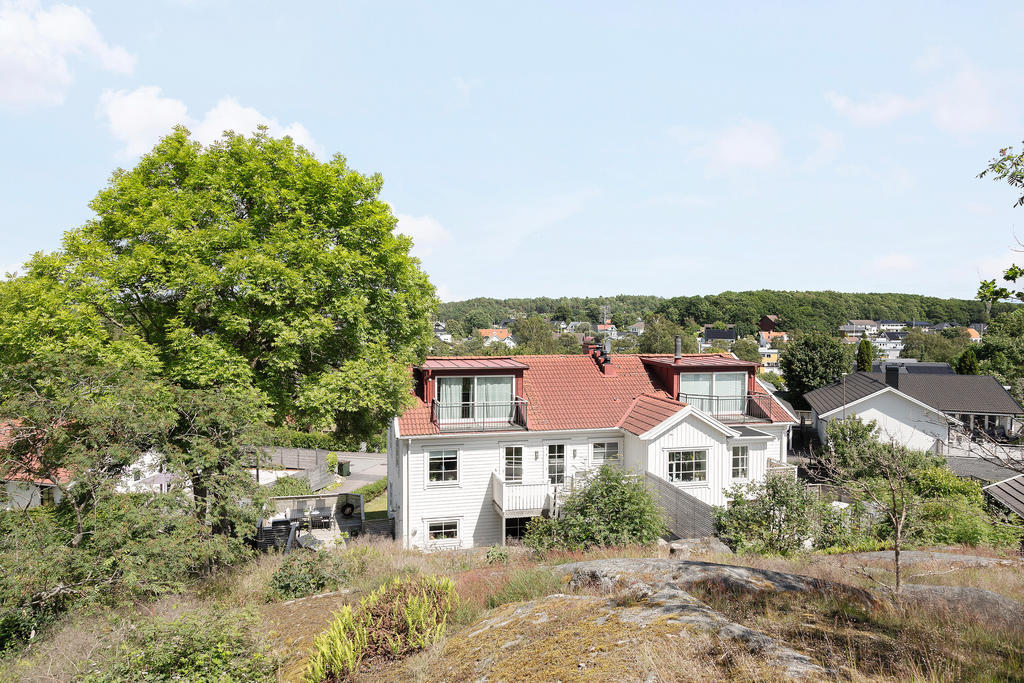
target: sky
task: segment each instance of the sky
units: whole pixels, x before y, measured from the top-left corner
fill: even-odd
[[[118,167],[129,168],[178,122],[208,143],[226,129],[247,133],[263,122],[276,135],[290,135],[324,160],[339,152],[355,170],[384,176],[383,192],[442,299],[633,294],[675,296],[758,289],[905,292],[972,299],[980,279],[994,277],[1015,258],[1016,236],[1024,240],[1024,208],[1011,208],[1017,196],[1008,186],[975,177],[999,149],[1024,140],[1024,70],[1019,36],[1024,4],[1018,2],[737,2],[301,2],[178,0],[119,2],[0,0],[0,272],[15,271],[34,251],[59,249],[62,234],[90,219],[88,204]]]

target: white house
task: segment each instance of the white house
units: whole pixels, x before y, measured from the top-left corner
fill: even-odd
[[[931,372],[910,373],[910,368],[886,364],[884,372],[855,373],[834,384],[810,392],[804,396],[810,405],[818,432],[824,441],[826,423],[830,420],[856,414],[866,421],[877,420],[881,434],[914,448],[941,451],[942,445],[948,442],[950,424],[961,425],[998,435],[1018,429],[1023,408],[994,377],[983,375],[962,375]]]
[[[826,430],[828,422],[856,416],[866,423],[876,421],[879,439],[902,444],[913,449],[940,452],[949,437],[948,419],[942,412],[897,390],[893,387],[870,377],[868,373],[854,373],[838,383],[809,392],[804,396],[811,406],[814,425],[823,444],[827,441]]]
[[[391,423],[388,436],[388,504],[396,535],[406,546],[432,548],[492,545],[521,535],[530,517],[551,514],[586,473],[606,463],[627,467],[684,498],[710,505],[726,504],[725,491],[735,483],[761,480],[771,467],[785,468],[790,430],[796,418],[755,379],[757,364],[718,354],[674,355],[609,355],[594,349],[588,354],[429,358],[413,370],[415,405]]]

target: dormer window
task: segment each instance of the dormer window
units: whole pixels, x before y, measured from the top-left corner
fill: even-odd
[[[510,376],[479,376],[475,377],[438,377],[438,398],[441,409],[440,417],[446,420],[491,420],[503,417],[507,419],[514,397],[514,378]]]
[[[442,431],[476,431],[522,429],[526,428],[526,401],[515,394],[517,386],[521,386],[522,372],[528,366],[510,358],[451,358],[429,360],[423,367],[427,372],[424,390],[431,403],[431,421]]]

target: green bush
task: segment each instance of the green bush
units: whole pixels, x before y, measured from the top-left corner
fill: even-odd
[[[315,638],[312,658],[307,665],[306,680],[312,683],[346,680],[356,671],[363,659],[397,659],[430,645],[444,634],[448,618],[458,601],[453,580],[449,578],[428,576],[403,581],[396,580],[379,588],[363,598],[357,607],[344,606],[327,630]]]
[[[284,476],[275,480],[268,488],[269,495],[274,496],[296,496],[311,495],[314,493],[308,480],[304,477]]]
[[[387,479],[384,478],[363,486],[353,491],[353,493],[362,495],[365,504],[385,493],[387,489]]]
[[[505,546],[490,546],[486,552],[485,559],[488,564],[507,564],[511,555]]]
[[[561,592],[564,588],[562,578],[552,571],[541,568],[524,568],[512,572],[499,590],[487,596],[486,607],[491,609],[504,604],[529,600]]]
[[[996,524],[986,509],[984,497],[980,483],[959,477],[945,466],[921,468],[915,475],[912,482],[912,490],[919,500],[914,510],[909,527],[911,539],[916,543],[928,545],[942,545],[961,544],[974,546],[985,545],[1013,547],[1019,544],[1023,528]]]
[[[536,550],[556,548],[576,550],[597,546],[614,546],[654,543],[666,528],[660,509],[637,476],[627,473],[616,467],[606,465],[600,468],[595,475],[583,488],[573,491],[563,504],[558,518],[534,518],[529,523],[523,541]]]
[[[814,521],[820,510],[820,505],[815,495],[801,482],[779,476],[769,476],[762,482],[734,486],[726,494],[731,501],[728,507],[715,509],[716,529],[722,540],[737,552],[749,552],[765,554],[787,555],[801,549],[804,543],[814,535],[815,530]]]
[[[343,440],[337,438],[334,434],[321,432],[309,432],[281,427],[274,429],[274,443],[278,446],[311,449],[336,450],[342,451],[351,450]]]
[[[98,683],[186,681],[195,683],[260,682],[277,680],[278,661],[259,637],[260,625],[257,615],[244,611],[205,611],[188,613],[174,620],[153,619],[144,621],[131,630],[127,639],[94,668],[79,679],[84,683]]]
[[[338,584],[336,570],[327,553],[296,551],[289,554],[271,577],[269,582],[268,599],[272,601],[299,598],[319,593]]]

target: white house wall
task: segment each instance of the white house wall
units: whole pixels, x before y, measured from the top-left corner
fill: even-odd
[[[647,443],[647,469],[654,474],[668,480],[668,452],[674,450],[703,449],[708,450],[707,481],[698,483],[673,482],[682,490],[707,504],[720,506],[726,504],[725,491],[737,483],[745,483],[762,479],[766,471],[766,450],[764,441],[734,441],[735,445],[748,445],[749,465],[749,477],[742,479],[731,478],[732,450],[731,445],[726,435],[691,415],[678,425]]]
[[[523,484],[547,483],[547,445],[552,444],[565,444],[565,478],[592,467],[592,442],[619,441],[621,453],[624,439],[621,433],[583,432],[567,433],[561,438],[525,433],[520,434],[494,435],[447,435],[429,439],[398,439],[408,443],[407,465],[408,509],[397,513],[396,518],[406,514],[409,524],[407,537],[402,535],[396,519],[396,536],[407,539],[408,545],[419,547],[466,547],[501,544],[504,534],[502,518],[494,509],[491,488],[491,473],[504,473],[503,447],[508,446],[523,446]],[[429,450],[454,449],[459,451],[459,481],[455,484],[427,484],[427,459]],[[432,521],[459,520],[459,538],[431,543],[426,542],[428,524]]]
[[[884,441],[892,441],[916,450],[934,450],[936,440],[944,442],[948,439],[948,430],[946,418],[892,392],[886,392],[868,398],[847,408],[846,415],[857,415],[863,422],[867,423],[873,420],[877,423],[879,438]],[[827,421],[844,418],[841,411],[827,417]],[[819,436],[825,437],[825,420],[820,420]]]

